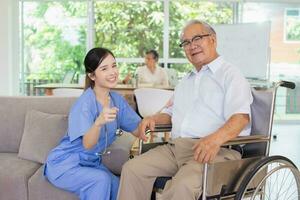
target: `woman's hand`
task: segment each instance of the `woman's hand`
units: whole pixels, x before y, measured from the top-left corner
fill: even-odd
[[[117,115],[118,109],[119,108],[113,107],[114,108],[104,107],[102,111],[95,121],[95,125],[99,127],[100,127],[109,122],[111,122],[115,120]]]

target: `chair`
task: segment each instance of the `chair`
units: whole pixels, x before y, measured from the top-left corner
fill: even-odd
[[[83,92],[83,89],[69,88],[56,88],[54,89],[53,90],[53,96],[71,96],[76,97],[80,96]]]
[[[75,73],[74,71],[68,71],[64,76],[62,83],[67,84],[71,83],[74,77]]]
[[[134,94],[136,99],[138,110],[139,113],[143,118],[154,114],[158,112],[165,106],[172,96],[174,91],[161,89],[151,88],[139,88],[134,90]]]
[[[246,199],[271,199],[269,200],[278,199],[282,200],[291,199],[295,199],[300,200],[300,174],[294,163],[285,157],[281,156],[269,156],[269,148],[270,144],[274,109],[277,87],[281,86],[293,89],[296,84],[289,82],[281,81],[272,88],[266,89],[261,89],[253,88],[252,92],[254,100],[251,106],[252,124],[252,131],[250,136],[242,136],[228,142],[223,145],[230,148],[236,145],[244,145],[242,148],[243,152],[242,159],[238,160],[221,162],[210,164],[204,164],[204,169],[202,177],[202,195],[199,199],[233,199],[237,200]],[[167,180],[171,179],[171,177],[158,177],[155,182],[153,193],[150,199],[155,199],[155,193],[162,190]],[[168,130],[171,125],[157,125],[157,131]],[[142,145],[140,149],[142,153],[149,149],[144,150]]]
[[[143,118],[154,114],[162,110],[166,105],[173,95],[173,91],[169,90],[153,88],[139,88],[134,90],[134,94],[136,99],[138,112]],[[169,136],[167,132],[165,132],[164,136],[164,140],[167,140]],[[152,143],[153,139],[153,135],[152,134],[150,140]]]

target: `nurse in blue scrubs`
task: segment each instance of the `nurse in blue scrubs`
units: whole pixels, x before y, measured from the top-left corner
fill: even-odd
[[[46,162],[44,173],[50,182],[57,187],[74,193],[82,200],[112,200],[116,199],[119,185],[119,178],[112,173],[102,164],[101,159],[102,155],[107,154],[107,148],[116,138],[116,132],[118,128],[132,133],[136,136],[138,136],[137,130],[140,118],[124,99],[124,98],[117,93],[109,90],[116,86],[119,74],[115,58],[112,52],[104,48],[94,48],[89,51],[86,56],[84,62],[86,73],[86,83],[85,90],[82,95],[78,98],[72,107],[69,115],[67,132],[60,142],[58,146],[51,151]]]

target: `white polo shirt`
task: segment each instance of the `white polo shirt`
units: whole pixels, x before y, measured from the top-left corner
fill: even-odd
[[[141,66],[143,67],[138,67],[136,73],[138,76],[138,83],[141,84],[153,84],[154,86],[167,87],[169,86],[168,77],[168,75],[165,69],[159,66],[156,66],[154,73],[153,73],[149,70],[147,66]]]
[[[173,104],[170,108],[165,108],[162,112],[172,116],[172,138],[183,137],[197,138],[206,136],[214,132],[225,124],[228,119],[234,114],[241,113],[247,114],[251,117],[251,111],[250,106],[253,100],[250,86],[248,82],[237,68],[224,60],[220,55],[219,57],[207,65],[202,67],[202,68],[198,73],[195,69],[184,77],[180,83],[176,86],[174,94]],[[239,135],[249,135],[250,133],[251,125],[249,124]]]

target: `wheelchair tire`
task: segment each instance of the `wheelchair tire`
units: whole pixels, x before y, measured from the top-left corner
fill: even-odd
[[[282,156],[269,156],[271,157],[266,157],[256,163],[249,172],[243,179],[236,193],[235,200],[272,200],[285,200],[289,199],[300,200],[300,173],[294,163],[287,158]]]

